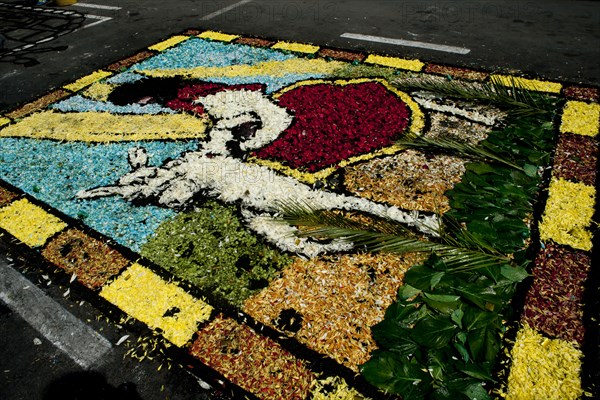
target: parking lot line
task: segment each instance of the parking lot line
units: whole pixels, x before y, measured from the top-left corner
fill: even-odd
[[[235,3],[231,5],[218,10],[201,18],[201,20],[209,20],[232,10],[238,7],[248,3],[252,1],[253,0],[242,0],[242,1]]]
[[[72,6],[78,7],[91,8],[105,10],[120,10],[121,8],[122,7],[110,6],[102,5],[98,4],[86,3],[76,3]]]
[[[80,366],[87,369],[99,364],[112,349],[112,345],[108,340],[92,329],[64,308],[16,270],[8,265],[4,260],[0,258],[0,300],[15,312],[49,341],[68,356]]]
[[[409,47],[413,47],[458,54],[468,54],[471,49],[460,47],[450,46],[423,42],[375,36],[350,33],[344,33],[339,37],[351,39],[396,45]]]

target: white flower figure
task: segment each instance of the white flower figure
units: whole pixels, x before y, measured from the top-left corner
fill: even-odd
[[[414,227],[427,234],[435,234],[439,223],[435,216],[400,210],[396,207],[379,204],[363,198],[314,189],[291,177],[279,175],[269,168],[243,161],[247,154],[275,140],[292,122],[293,117],[262,92],[243,89],[234,91],[223,91],[198,98],[196,102],[201,104],[213,122],[208,139],[199,150],[185,153],[179,158],[168,162],[159,167],[149,167],[145,148],[134,148],[129,150],[129,163],[132,170],[121,178],[113,185],[84,190],[76,194],[81,200],[118,195],[129,201],[149,202],[171,208],[180,208],[189,204],[199,195],[216,198],[224,202],[240,204],[242,216],[247,226],[283,250],[297,253],[310,257],[326,252],[349,250],[353,244],[339,239],[328,243],[319,243],[307,238],[298,238],[293,235],[297,228],[274,221],[280,204],[293,202],[309,204],[316,209],[337,209],[366,212],[380,217],[392,219]]]

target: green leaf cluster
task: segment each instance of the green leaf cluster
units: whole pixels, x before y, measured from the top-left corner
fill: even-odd
[[[280,271],[293,261],[290,257],[279,252],[264,244],[242,225],[233,206],[224,206],[211,200],[193,210],[181,213],[161,225],[147,243],[142,246],[140,254],[181,278],[187,280],[208,293],[212,293],[219,305],[242,307],[245,299],[268,285],[271,280],[277,277]]]
[[[424,264],[412,267],[405,275],[404,286],[400,288],[397,301],[387,310],[384,320],[373,328],[373,335],[379,348],[362,367],[361,372],[367,380],[379,388],[401,395],[406,399],[489,399],[484,383],[493,384],[492,373],[505,328],[503,322],[511,311],[509,305],[517,284],[527,277],[525,252],[526,240],[530,234],[526,219],[531,217],[535,200],[541,185],[541,171],[549,162],[555,139],[551,124],[539,116],[531,116],[511,117],[504,129],[492,132],[488,138],[479,145],[489,154],[493,154],[491,163],[479,161],[467,164],[462,181],[446,194],[450,200],[451,210],[444,215],[445,241],[449,245],[454,241],[464,247],[492,254],[493,250],[505,255],[512,255],[513,259],[500,266],[490,266],[474,269],[461,267],[461,262],[450,261],[443,253],[433,254]]]
[[[361,372],[368,381],[380,388],[393,393],[401,394],[405,400],[426,398],[441,399],[490,399],[482,382],[493,382],[492,374],[495,360],[501,345],[501,338],[504,331],[503,322],[509,310],[507,306],[514,293],[516,284],[527,276],[525,269],[506,264],[493,272],[458,272],[450,267],[438,256],[433,254],[423,264],[412,267],[405,276],[405,284],[399,291],[397,301],[388,308],[383,321],[372,328],[373,336],[379,347],[372,355],[371,359],[361,367]]]
[[[540,171],[549,163],[554,140],[554,135],[551,124],[536,116],[512,118],[506,128],[491,133],[481,145],[490,151],[523,166],[520,170],[503,165],[492,165],[488,163],[476,162],[467,164],[462,181],[446,194],[450,200],[451,209],[445,216],[465,224],[467,230],[479,240],[505,254],[516,253],[523,249],[526,240],[530,233],[525,220],[531,216],[534,202],[541,183]]]

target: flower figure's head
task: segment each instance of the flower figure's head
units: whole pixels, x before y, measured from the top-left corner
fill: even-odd
[[[231,91],[222,91],[197,98],[195,103],[201,104],[205,112],[213,121],[213,127],[210,134],[210,140],[204,147],[214,153],[223,154],[234,153],[232,147],[244,153],[257,149],[275,140],[292,123],[292,117],[287,113],[286,109],[279,106],[268,97],[260,91],[242,89]]]

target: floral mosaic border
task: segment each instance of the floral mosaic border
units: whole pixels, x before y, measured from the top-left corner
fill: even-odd
[[[384,66],[404,70],[476,81],[484,81],[496,77],[507,82],[515,80],[528,89],[560,95],[565,100],[559,127],[560,136],[546,205],[539,228],[542,248],[537,256],[520,328],[511,351],[512,364],[499,395],[510,399],[577,398],[584,394],[580,376],[583,355],[581,334],[569,335],[564,333],[564,309],[570,307],[579,318],[568,322],[583,327],[583,304],[581,288],[590,273],[593,236],[593,220],[597,202],[595,186],[596,176],[587,169],[575,174],[568,144],[573,141],[590,140],[585,163],[597,167],[600,116],[599,89],[519,77],[491,75],[485,72],[381,55],[351,52],[306,44],[247,37],[211,31],[188,30],[119,61],[0,116],[0,127],[8,125],[74,93],[85,90],[98,81],[193,37],[281,50],[312,58]],[[172,280],[164,271],[71,218],[42,204],[13,186],[0,182],[0,229],[41,256],[50,264],[73,276],[82,287],[154,330],[160,331],[165,339],[183,350],[188,346],[190,355],[216,371],[219,376],[258,398],[273,399],[282,398],[347,399],[381,395],[348,371],[333,375],[326,367],[332,363],[324,359],[316,363],[297,357],[294,345],[273,330],[236,311],[217,310],[183,283]],[[263,358],[264,382],[249,381],[242,373],[253,357]],[[563,304],[565,296],[555,284],[556,278],[564,276],[572,287],[567,304]],[[273,385],[262,385],[274,378],[283,383],[273,392]],[[227,351],[206,352],[213,347]],[[538,368],[528,368],[533,362]]]

